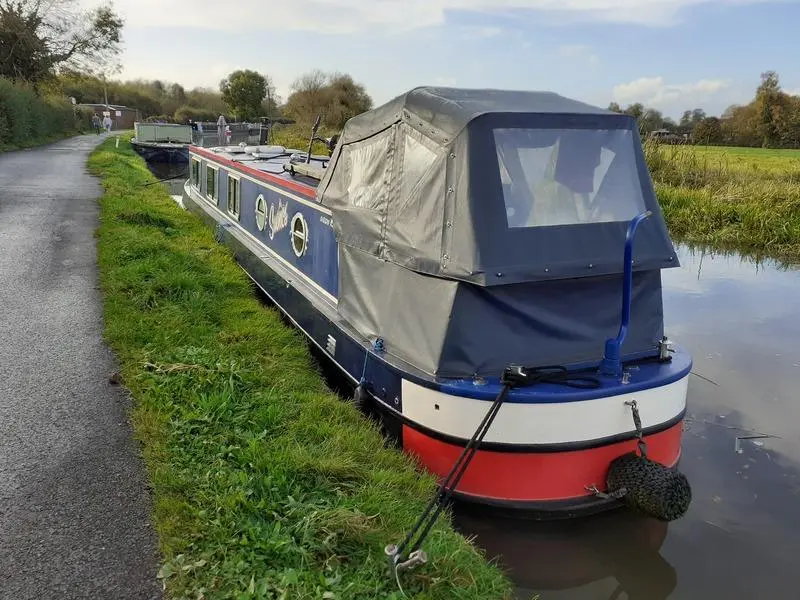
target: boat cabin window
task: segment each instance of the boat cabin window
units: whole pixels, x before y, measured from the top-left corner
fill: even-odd
[[[237,178],[229,174],[228,177],[228,195],[227,206],[228,212],[238,219],[240,214],[240,180]]]
[[[255,212],[256,224],[259,231],[263,231],[265,227],[266,223],[266,204],[263,195],[259,195],[256,200],[255,208]]]
[[[218,202],[218,189],[217,185],[218,175],[218,168],[207,164],[206,167],[206,194],[207,198],[217,204]]]
[[[192,158],[191,162],[190,173],[190,181],[192,186],[199,188],[200,184],[200,160]]]
[[[628,129],[599,130],[581,129],[532,129],[511,128],[493,130],[498,158],[508,227],[521,228],[621,221],[627,221],[644,211],[644,201],[639,177],[633,136],[638,134]]]
[[[298,258],[303,256],[307,250],[308,242],[308,230],[306,221],[301,213],[296,213],[292,220],[291,225],[292,247],[295,254]]]

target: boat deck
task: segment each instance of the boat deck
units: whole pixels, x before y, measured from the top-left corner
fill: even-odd
[[[308,196],[315,196],[315,191],[331,157],[312,154],[310,163],[306,163],[307,152],[300,150],[286,148],[282,146],[233,146],[202,148],[192,145],[189,151],[203,158],[214,161],[225,167],[246,173],[267,183],[283,185]]]

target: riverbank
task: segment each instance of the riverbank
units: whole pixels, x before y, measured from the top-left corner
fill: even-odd
[[[757,257],[771,257],[787,263],[800,262],[800,151],[656,145],[648,144],[645,149],[647,160],[671,235],[678,241],[724,249],[732,249]]]
[[[155,522],[165,563],[160,573],[170,597],[239,598],[403,598],[388,570],[383,547],[402,538],[434,491],[434,480],[416,471],[410,458],[385,446],[379,431],[351,405],[329,392],[314,365],[301,334],[283,324],[277,312],[256,300],[251,283],[227,250],[214,241],[212,231],[175,205],[155,179],[126,142],[117,150],[109,139],[89,158],[90,169],[104,181],[99,234],[99,260],[105,303],[105,336],[121,362],[121,380],[134,397],[133,420],[152,482],[155,504]],[[431,563],[401,577],[408,597],[432,599],[490,599],[510,597],[511,583],[443,519],[426,544]]]

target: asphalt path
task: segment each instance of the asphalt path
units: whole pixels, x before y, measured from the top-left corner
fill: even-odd
[[[108,381],[117,368],[113,356],[102,340],[102,316],[94,234],[98,221],[99,182],[86,171],[87,156],[101,138],[89,134],[43,147],[0,155],[0,599],[159,599],[157,540],[150,519],[152,505],[142,460],[127,417],[130,401],[124,389]]]

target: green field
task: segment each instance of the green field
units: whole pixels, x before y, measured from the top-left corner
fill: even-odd
[[[775,258],[788,263],[800,261],[800,150],[656,145],[647,144],[645,149],[648,165],[672,236],[678,241],[740,251],[749,255]]]
[[[116,150],[113,138],[104,142],[90,158],[90,170],[101,177],[105,191],[100,202],[99,259],[105,307],[105,337],[120,359],[122,381],[133,395],[135,432],[142,444],[155,502],[154,520],[164,561],[160,574],[170,598],[300,599],[501,599],[510,597],[511,584],[475,547],[453,530],[447,517],[441,519],[425,546],[431,562],[400,577],[406,597],[389,574],[383,546],[400,541],[436,488],[434,478],[418,471],[410,458],[385,444],[379,430],[352,405],[329,392],[311,359],[303,336],[282,322],[277,311],[263,305],[254,294],[253,286],[227,249],[215,242],[212,231],[170,199],[126,141]]]

